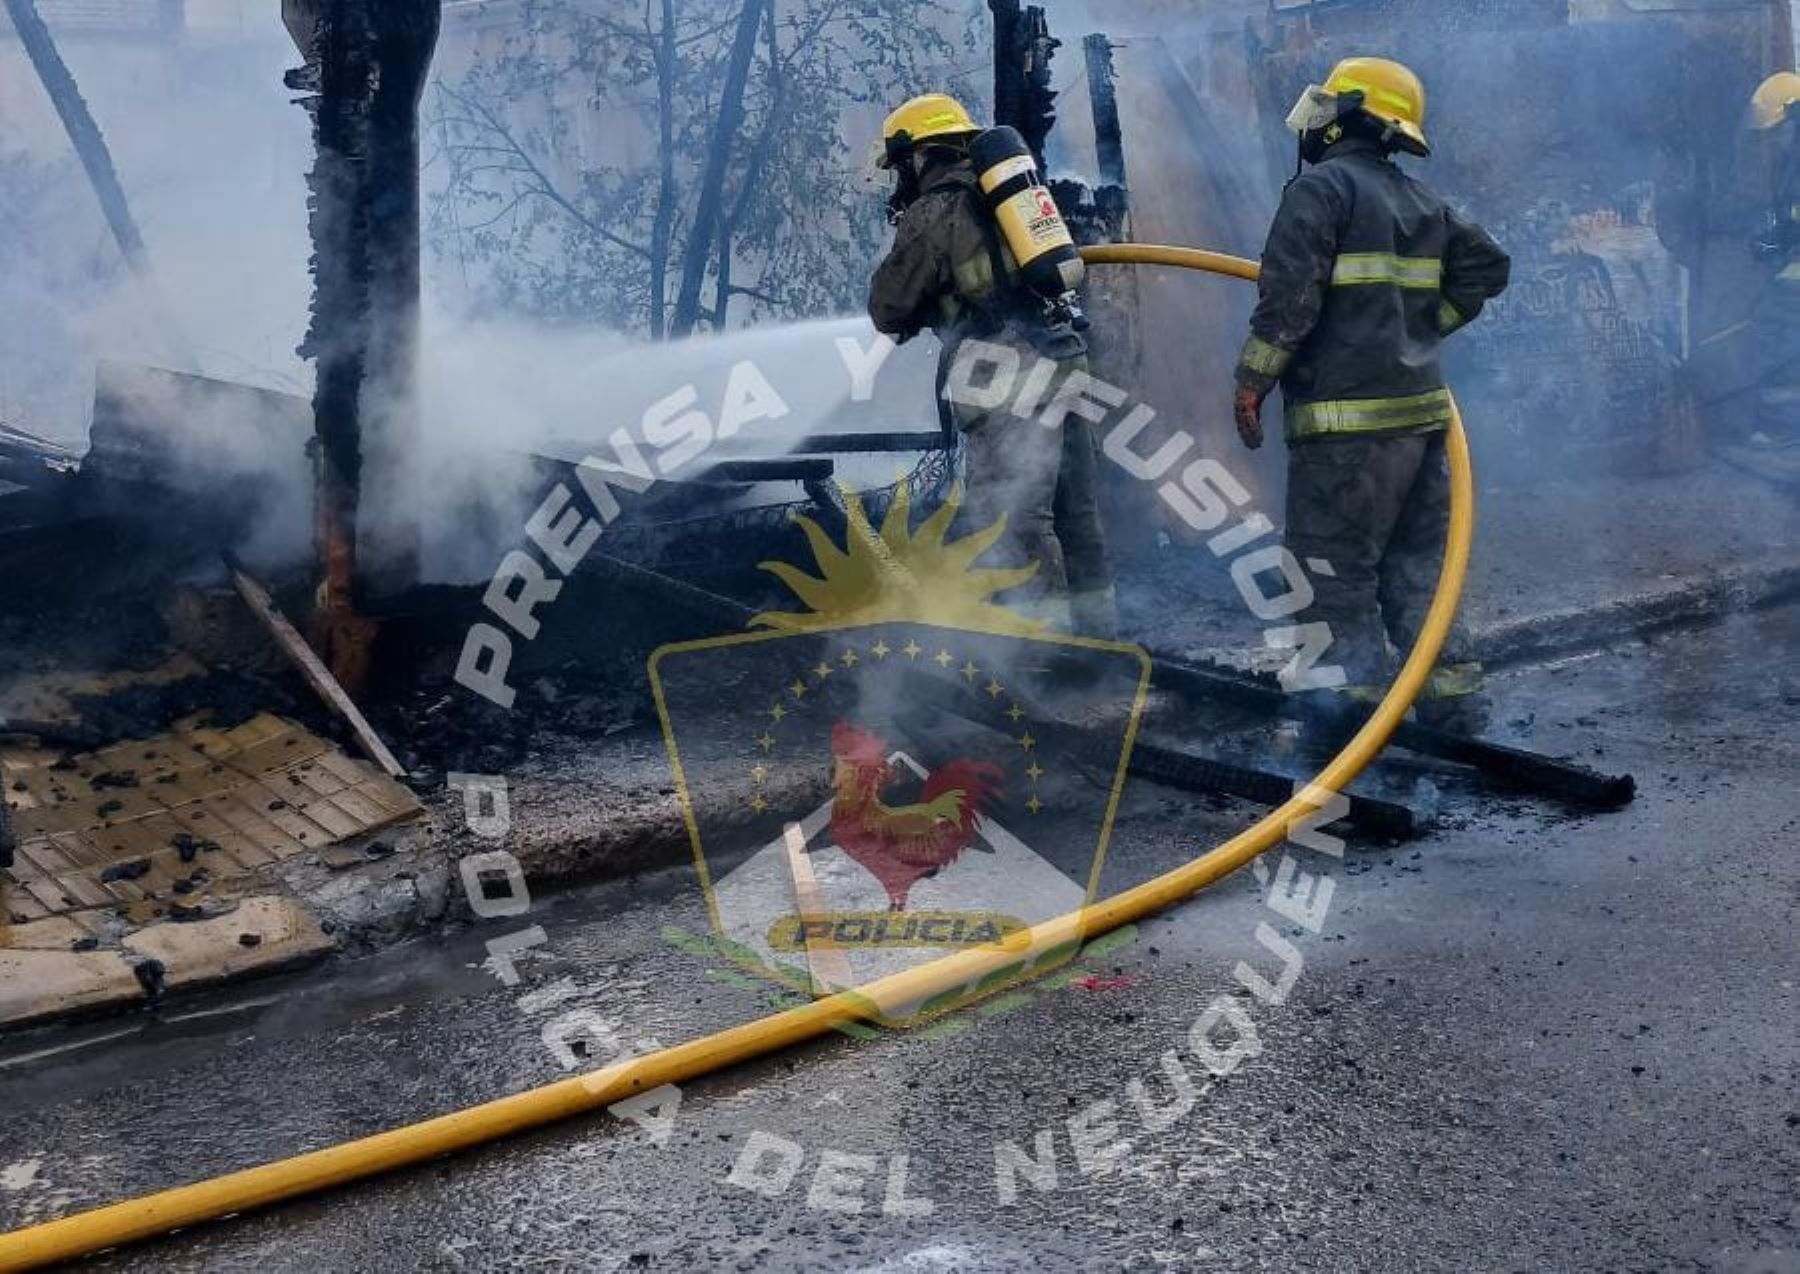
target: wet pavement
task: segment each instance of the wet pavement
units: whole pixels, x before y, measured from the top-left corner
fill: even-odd
[[[1506,675],[1497,686],[1504,728],[1548,751],[1639,776],[1640,800],[1616,816],[1578,816],[1514,797],[1469,798],[1464,783],[1414,767],[1391,772],[1390,791],[1442,802],[1436,831],[1404,847],[1352,845],[1343,860],[1296,849],[1297,865],[1335,882],[1317,935],[1275,914],[1250,871],[1078,960],[1074,972],[913,1032],[823,1041],[686,1087],[665,1142],[607,1115],[99,1260],[95,1268],[142,1270],[885,1269],[1615,1269],[1800,1271],[1800,1043],[1794,1025],[1800,820],[1791,803],[1800,762],[1800,611],[1790,608]],[[541,902],[531,914],[550,944],[511,991],[481,967],[483,940],[521,927],[517,919],[131,1017],[9,1037],[0,1046],[0,1222],[21,1224],[320,1146],[524,1088],[562,1073],[540,1031],[555,1016],[583,1008],[625,1043],[676,1042],[758,1015],[779,993],[712,957],[692,871]],[[1105,875],[1105,893],[1172,867],[1249,821],[1247,806],[1205,807],[1137,782],[1128,789]],[[1188,1050],[1195,1023],[1223,996],[1260,1046],[1227,1076],[1211,1077]],[[1265,1003],[1233,977],[1240,959],[1274,981],[1285,936],[1304,962],[1283,1004]],[[1217,1047],[1248,1038],[1225,1027],[1203,1037]]]

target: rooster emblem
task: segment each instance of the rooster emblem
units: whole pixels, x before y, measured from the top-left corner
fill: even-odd
[[[970,846],[980,847],[974,832],[989,803],[1001,795],[1002,770],[993,764],[963,759],[951,761],[926,776],[916,804],[890,807],[882,797],[894,774],[883,740],[867,731],[840,721],[833,728],[834,794],[829,827],[834,843],[879,881],[888,895],[891,912],[904,912],[911,887],[954,863]]]

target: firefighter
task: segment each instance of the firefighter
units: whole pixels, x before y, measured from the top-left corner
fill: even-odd
[[[1277,383],[1282,387],[1289,461],[1286,538],[1290,551],[1310,569],[1316,600],[1303,620],[1329,624],[1333,644],[1325,663],[1343,667],[1351,699],[1371,702],[1390,681],[1394,663],[1388,644],[1410,649],[1432,600],[1448,523],[1449,489],[1445,439],[1452,403],[1439,366],[1440,345],[1507,286],[1511,262],[1493,239],[1394,163],[1395,152],[1427,156],[1424,88],[1413,71],[1386,59],[1356,58],[1339,63],[1325,83],[1303,92],[1287,123],[1299,136],[1300,166],[1284,194],[1263,254],[1259,301],[1236,373],[1235,417],[1242,441],[1253,450],[1263,445],[1262,405]],[[1480,672],[1459,626],[1418,707],[1427,724],[1474,733],[1486,727],[1487,703]]]
[[[876,328],[903,343],[929,327],[942,343],[937,386],[947,428],[959,430],[965,455],[965,518],[978,530],[1005,519],[1003,534],[982,564],[1001,568],[1038,563],[1037,575],[1005,597],[1009,608],[1097,638],[1117,635],[1116,607],[1101,524],[1097,446],[1089,422],[1053,406],[1074,373],[1087,371],[1087,343],[1067,314],[1058,314],[1022,283],[1014,255],[984,202],[969,147],[982,131],[960,102],[931,93],[904,103],[885,120],[880,166],[894,181],[888,209],[896,230],[893,246],[873,273],[868,310]],[[1002,405],[988,405],[998,376],[1017,386]],[[946,389],[980,382],[980,396]]]
[[[1772,142],[1772,196],[1754,249],[1774,273],[1764,286],[1754,311],[1754,372],[1757,390],[1756,427],[1747,440],[1749,453],[1777,476],[1800,477],[1800,110],[1800,74],[1779,71],[1757,89],[1750,104],[1749,124]]]

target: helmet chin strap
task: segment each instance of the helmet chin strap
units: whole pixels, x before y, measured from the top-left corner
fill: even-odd
[[[892,167],[894,175],[894,188],[889,197],[887,207],[887,216],[890,224],[896,224],[911,205],[918,200],[921,190],[920,177],[914,153]]]
[[[1346,130],[1341,120],[1332,122],[1320,128],[1300,133],[1297,140],[1297,154],[1295,171],[1287,184],[1291,184],[1301,176],[1307,163],[1317,163],[1328,149],[1342,140]]]
[[[1338,96],[1336,103],[1336,117],[1316,128],[1299,130],[1295,172],[1286,184],[1291,185],[1303,172],[1308,161],[1316,163],[1327,149],[1341,141],[1346,132],[1346,121],[1361,111],[1365,96],[1361,91],[1352,91]],[[1387,141],[1393,132],[1391,125],[1383,140]]]

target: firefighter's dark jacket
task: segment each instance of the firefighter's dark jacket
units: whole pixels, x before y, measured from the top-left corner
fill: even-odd
[[[1016,277],[1017,267],[982,206],[977,178],[969,161],[929,166],[921,177],[919,196],[903,213],[896,224],[894,245],[874,271],[867,308],[876,329],[903,341],[930,327],[943,341],[947,358],[960,338],[1014,335],[1048,356],[1061,359],[1085,353],[1085,342],[1065,326],[1044,323],[1041,304],[1033,302]]]
[[[1475,317],[1509,283],[1510,259],[1486,232],[1459,215],[1426,187],[1401,171],[1374,142],[1354,137],[1338,143],[1287,188],[1262,257],[1260,299],[1237,371],[1237,382],[1265,392],[1280,381],[1290,443],[1327,435],[1407,433],[1441,429],[1449,422],[1451,403],[1438,361],[1443,338]]]

